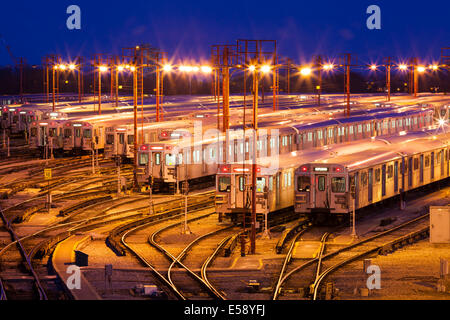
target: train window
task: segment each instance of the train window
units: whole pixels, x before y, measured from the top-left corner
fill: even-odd
[[[441,156],[442,151],[439,151],[437,156],[436,159],[436,163],[439,164],[440,162],[441,157],[442,155]]]
[[[417,170],[419,166],[419,159],[418,158],[414,158],[414,170]]]
[[[18,121],[18,117],[16,114],[13,118],[13,123],[17,123]]]
[[[414,120],[414,124],[417,125],[417,117],[415,117]]]
[[[345,178],[343,177],[334,177],[333,176],[331,185],[332,191],[332,192],[337,193],[341,193],[345,192]]]
[[[72,135],[72,130],[67,128],[64,130],[64,137],[66,138],[70,138]]]
[[[91,129],[85,129],[83,132],[84,139],[85,138],[92,138],[92,133]]]
[[[376,168],[378,169],[375,169],[375,181],[378,182],[380,181],[380,168]]]
[[[78,139],[79,138],[81,134],[81,130],[78,128],[76,128],[75,131],[75,135]]]
[[[370,132],[370,123],[368,123],[367,126],[367,130],[365,131]]]
[[[308,176],[298,176],[297,184],[297,188],[299,192],[309,192],[310,190],[310,184],[311,186],[310,177]]]
[[[31,137],[35,137],[37,134],[37,128],[33,128],[35,127],[31,128],[31,133],[30,131]]]
[[[325,176],[319,176],[318,179],[317,183],[318,187],[318,190],[321,191],[325,191]]]
[[[393,165],[389,165],[387,171],[387,178],[392,178],[393,176]]]
[[[273,176],[269,177],[269,190],[272,191],[273,189],[273,177],[271,177]]]
[[[134,135],[128,135],[127,137],[127,141],[128,145],[134,144]]]
[[[183,162],[183,154],[181,153],[178,154],[177,164],[181,165]]]
[[[261,177],[257,177],[256,182],[256,192],[260,193],[264,192],[265,184],[265,178]]]
[[[139,165],[146,165],[148,163],[149,157],[148,153],[139,153]]]
[[[425,167],[429,167],[430,163],[430,156],[426,156],[425,159]]]
[[[155,165],[160,165],[161,161],[161,153],[157,152],[159,153],[155,153]]]
[[[50,128],[49,131],[49,136],[51,137],[55,137],[57,133],[57,129],[55,128]]]
[[[362,131],[362,125],[358,125],[358,133],[361,133]]]
[[[125,135],[124,133],[120,133],[118,134],[119,140],[119,144],[124,144],[125,140]]]
[[[200,150],[194,150],[193,153],[193,157],[194,163],[198,163],[202,162],[200,160]]]
[[[349,126],[349,133],[352,134],[353,134],[353,126]]]
[[[292,135],[289,135],[289,145],[292,145]]]
[[[330,138],[333,137],[333,130],[331,127],[328,131],[328,135]]]
[[[231,177],[223,176],[224,177],[219,177],[219,187],[218,185],[219,192],[230,192],[231,188]]]
[[[7,120],[8,116],[8,114],[7,113],[3,113],[2,118],[3,116],[3,120]]]
[[[312,141],[312,132],[308,132],[308,141]]]
[[[239,189],[240,191],[244,191],[245,187],[245,180],[244,176],[239,176]]]
[[[113,144],[114,142],[114,135],[112,134],[108,134],[106,137],[106,143],[109,144]]]
[[[361,175],[361,184],[362,186],[366,186],[367,184],[367,172],[362,172]]]

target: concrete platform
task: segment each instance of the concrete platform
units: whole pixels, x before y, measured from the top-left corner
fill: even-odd
[[[296,243],[293,251],[292,258],[303,259],[307,259],[316,258],[318,254],[320,249],[321,243],[320,241],[300,241]]]
[[[58,276],[65,285],[66,285],[68,279],[71,275],[66,272],[69,265],[75,264],[75,250],[82,244],[90,240],[90,236],[84,235],[74,235],[59,243],[54,250],[52,257],[52,264]],[[101,300],[101,298],[92,285],[86,280],[81,271],[81,289],[71,289],[67,288],[75,300]]]

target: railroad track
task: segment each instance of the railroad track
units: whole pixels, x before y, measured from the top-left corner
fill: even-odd
[[[43,286],[40,278],[35,270],[31,260],[22,243],[6,218],[3,212],[0,207],[1,218],[7,230],[11,235],[12,239],[16,242],[19,250],[18,250],[24,262],[28,272],[33,278],[33,284],[31,290],[28,292],[33,292],[34,289],[38,296],[40,300],[48,300],[47,293]],[[1,287],[2,295],[6,300],[6,291],[2,283]]]
[[[167,249],[157,242],[156,238],[160,236],[161,233],[168,230],[182,225],[185,221],[180,221],[161,228],[152,233],[148,238],[148,242],[154,247],[164,254],[171,263],[167,271],[167,278],[172,285],[176,287],[174,278],[178,278],[178,282],[180,282],[180,275],[184,284],[186,280],[179,272],[176,276],[172,272],[174,267],[178,265],[186,271],[188,276],[199,284],[204,289],[205,289],[211,298],[221,300],[225,300],[224,295],[217,290],[210,282],[205,279],[207,264],[203,263],[201,266],[201,271],[199,276],[194,270],[193,272],[194,267],[188,267],[186,263],[182,263],[187,257],[189,251],[201,241],[221,233],[230,229],[231,227],[220,228],[206,233],[198,237],[191,242],[176,256],[175,256]],[[209,217],[213,214],[209,214],[192,219],[189,221],[194,221],[198,219],[204,219]],[[196,296],[195,299],[203,298]],[[209,255],[205,261],[210,258]],[[203,246],[201,250],[205,250]]]
[[[31,261],[35,259],[41,260],[52,251],[52,248],[58,243],[74,234],[87,231],[106,226],[113,228],[118,224],[128,221],[132,221],[138,217],[143,215],[134,213],[123,215],[133,210],[128,209],[107,213],[109,210],[138,201],[146,200],[148,199],[132,199],[122,198],[123,202],[114,204],[100,210],[97,213],[90,217],[67,222],[66,221],[47,227],[18,239],[16,239],[0,250],[0,258],[13,246],[27,241],[29,249],[27,255]],[[65,285],[56,277],[51,284],[47,278],[46,285],[52,287],[49,295],[53,299],[57,299],[61,298],[68,299],[68,295],[61,295],[61,292],[68,291],[63,289]],[[17,252],[14,252],[8,256],[8,261],[20,261],[20,257],[17,256]],[[42,265],[39,269],[39,273],[44,276],[48,276],[47,266]],[[29,295],[21,298],[34,299],[38,296]],[[13,269],[16,271],[20,269],[20,265],[15,265]],[[25,289],[31,292],[31,288]],[[97,212],[92,208],[92,212]],[[12,290],[5,290],[5,292]]]
[[[184,205],[177,208],[173,208],[163,213],[158,214],[152,217],[142,219],[138,221],[135,221],[119,228],[119,230],[114,233],[114,237],[120,236],[120,243],[139,260],[144,266],[148,267],[158,280],[159,283],[169,290],[172,297],[182,300],[186,300],[187,298],[180,289],[177,288],[170,279],[162,274],[147,258],[148,254],[148,248],[145,255],[139,252],[135,247],[136,246],[132,244],[126,239],[139,231],[161,223],[167,221],[175,219],[180,219],[180,220],[174,224],[170,224],[170,226],[177,225],[184,222],[182,219],[185,213],[180,212],[179,209],[184,209]],[[210,208],[214,207],[214,197],[211,197],[212,192],[208,192],[207,202]],[[204,205],[200,208],[194,206],[190,207],[190,216],[195,212],[207,209]],[[199,219],[213,214],[212,212],[203,215],[201,214],[190,218],[188,221]],[[206,286],[212,286],[205,283]],[[157,230],[160,231],[162,227]],[[190,245],[191,247],[195,242]]]
[[[320,242],[320,248],[317,257],[308,260],[285,273],[285,267],[289,262],[293,247],[298,238],[305,230],[296,236],[292,242],[273,293],[273,300],[279,299],[282,288],[291,278],[295,283],[294,287],[304,287],[307,283],[309,291],[304,295],[314,300],[323,298],[323,292],[321,292],[325,279],[331,274],[351,262],[372,254],[386,253],[395,250],[396,248],[405,244],[411,243],[428,235],[429,230],[428,221],[429,214],[425,214],[387,230],[348,245],[334,245],[327,242],[331,234],[327,232],[322,235]],[[311,274],[315,275],[311,281]]]

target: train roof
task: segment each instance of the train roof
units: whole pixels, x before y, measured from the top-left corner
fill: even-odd
[[[427,150],[448,146],[450,143],[450,133],[438,133],[432,134],[432,130],[426,131],[410,132],[403,135],[398,135],[393,137],[387,136],[376,138],[372,138],[332,145],[325,146],[320,148],[297,151],[279,155],[277,157],[271,156],[258,158],[257,163],[261,167],[264,174],[273,174],[280,168],[296,168],[303,164],[312,163],[336,163],[351,168],[358,165],[369,165],[391,160],[399,157],[402,155],[410,155]],[[247,160],[245,165],[251,165],[253,161]],[[234,165],[241,165],[242,161],[238,162],[233,162]]]
[[[362,151],[356,153],[341,155],[328,159],[311,161],[311,163],[329,163],[338,164],[348,168],[351,171],[368,167],[397,159],[399,159],[404,156],[412,156],[419,153],[449,146],[448,139],[450,138],[450,134],[445,133],[437,136],[431,136],[413,140],[408,140],[384,146],[380,148]]]

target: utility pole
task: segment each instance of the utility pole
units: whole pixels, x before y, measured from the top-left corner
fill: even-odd
[[[251,254],[255,254],[256,250],[256,182],[257,170],[256,157],[257,153],[256,150],[257,142],[256,144],[258,125],[257,121],[258,113],[258,96],[259,78],[258,69],[255,69],[253,76],[253,139],[252,143],[253,145],[252,150],[253,154],[252,161],[252,199],[251,222],[251,231],[250,238],[251,246],[250,250]]]
[[[351,58],[351,54],[347,53],[346,55],[345,53],[346,58],[345,67],[345,81],[346,95],[347,113],[347,117],[350,117],[350,70]]]
[[[318,71],[318,86],[316,87],[318,96],[318,106],[320,107],[321,98],[322,80],[322,58],[319,54],[319,56],[317,56],[316,65],[316,67]]]
[[[387,96],[387,101],[390,101],[391,89],[391,57],[387,57],[386,60],[386,78]]]
[[[413,65],[412,69],[413,75],[413,79],[414,95],[415,99],[417,97],[418,89],[418,77],[417,62],[417,58],[413,58]]]
[[[134,188],[136,189],[138,188],[137,173],[137,166],[138,162],[137,153],[138,146],[137,135],[137,103],[137,67],[134,67],[133,74],[133,95],[134,109],[133,107],[134,113],[134,165],[133,172],[134,184]]]
[[[224,47],[223,56],[223,65],[222,70],[223,80],[222,78],[223,92],[223,132],[226,133],[229,128],[229,67],[228,62],[229,54],[228,47]]]

